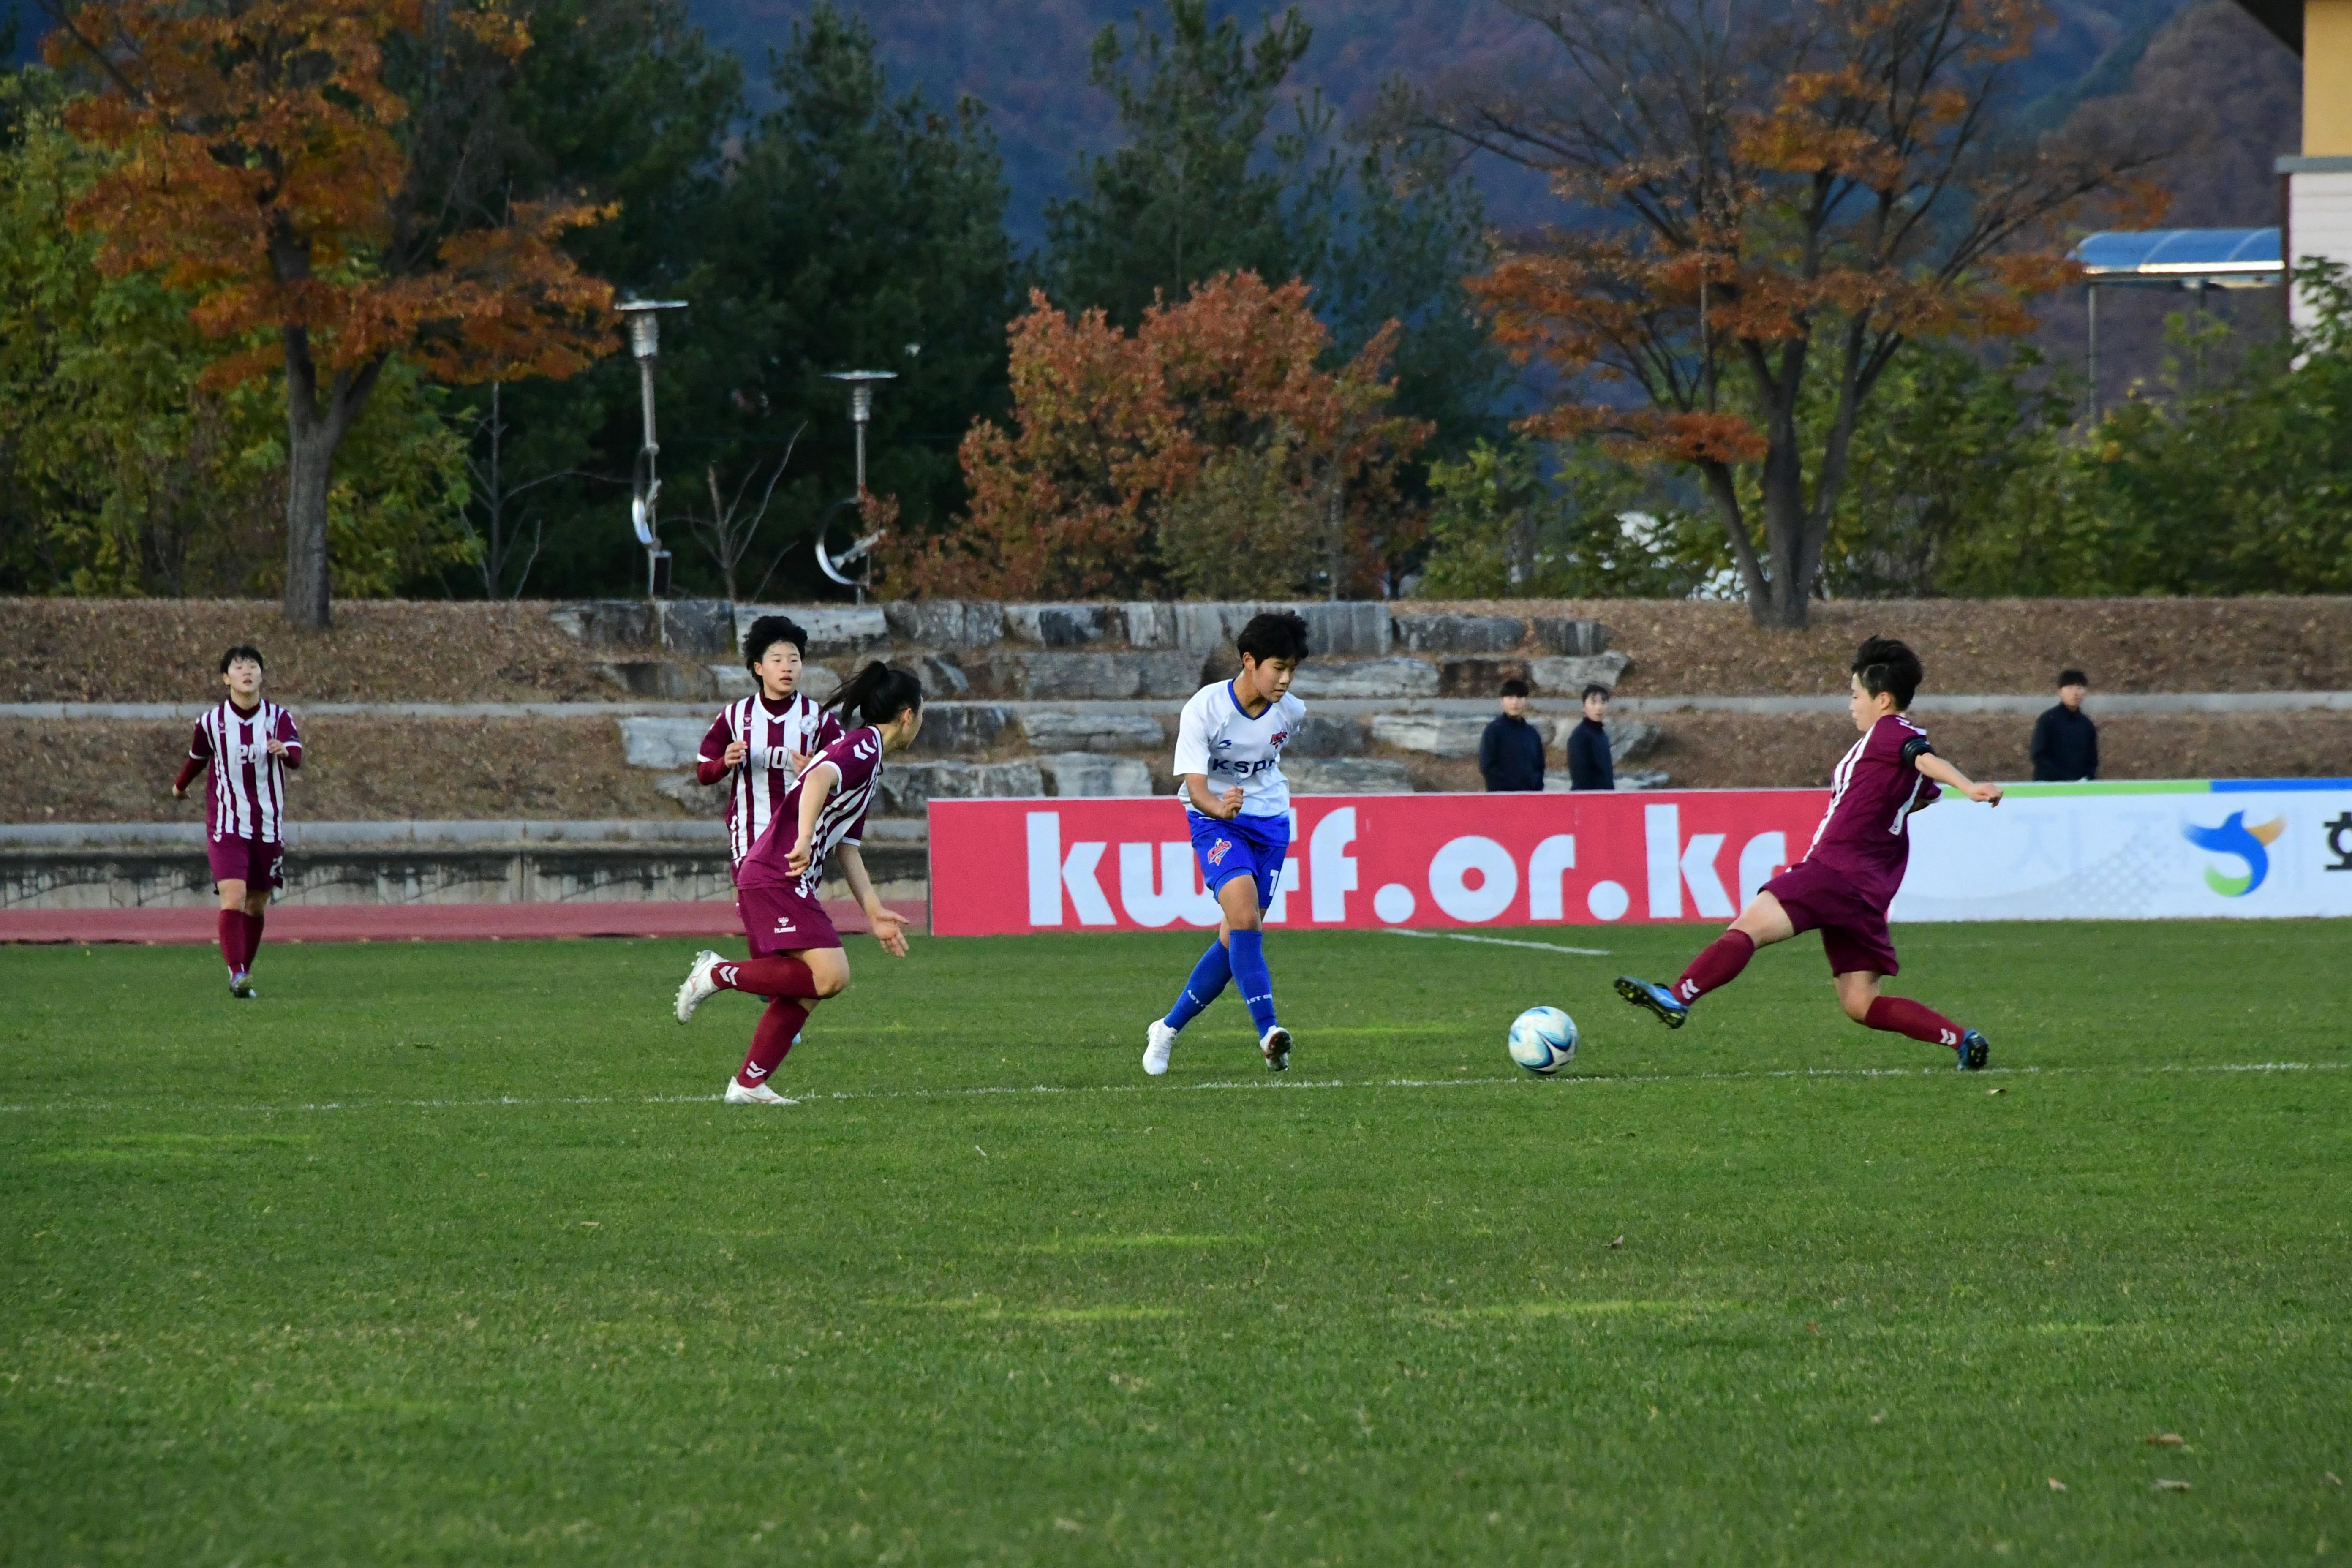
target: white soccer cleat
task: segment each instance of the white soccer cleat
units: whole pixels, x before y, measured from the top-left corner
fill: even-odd
[[[1269,1071],[1278,1073],[1288,1069],[1292,1040],[1288,1031],[1277,1025],[1268,1029],[1260,1040],[1261,1051]]]
[[[722,960],[720,954],[706,949],[697,954],[686,978],[677,990],[675,1007],[677,1021],[682,1025],[688,1023],[700,1005],[721,989],[712,977],[712,972]]]
[[[1148,1076],[1163,1076],[1168,1070],[1172,1048],[1180,1032],[1160,1017],[1152,1021],[1147,1032],[1147,1047],[1142,1058],[1143,1069]]]
[[[230,977],[229,989],[233,998],[243,1000],[254,999],[258,995],[247,972],[238,971]]]
[[[798,1102],[776,1092],[765,1083],[746,1087],[737,1080],[730,1079],[723,1098],[725,1103],[741,1105],[771,1105],[790,1106]]]

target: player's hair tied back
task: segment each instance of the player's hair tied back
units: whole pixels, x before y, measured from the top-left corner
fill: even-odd
[[[923,694],[919,679],[910,672],[877,660],[865,665],[826,704],[850,727],[875,726],[888,723],[908,709],[920,709]]]

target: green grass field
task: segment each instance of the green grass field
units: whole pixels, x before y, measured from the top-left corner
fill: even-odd
[[[0,949],[0,1561],[16,1563],[2273,1563],[2351,1549],[2352,1424],[2352,970],[2340,925],[2203,924],[1908,928],[1899,984],[1989,1031],[1998,1072],[1956,1075],[1946,1053],[1846,1024],[1810,938],[1769,952],[1675,1035],[1608,994],[1621,968],[1671,977],[1700,930],[1503,933],[1612,948],[1609,958],[1379,934],[1277,934],[1268,944],[1297,1066],[1268,1079],[1231,997],[1186,1036],[1168,1079],[1140,1078],[1140,1037],[1198,950],[1192,934],[924,942],[900,964],[856,942],[860,987],[822,1013],[779,1079],[794,1109],[718,1105],[757,1005],[721,995],[686,1030],[667,1016],[689,942],[270,947],[254,1005],[227,1000],[214,954],[195,949]],[[1575,1079],[1527,1079],[1501,1050],[1508,1016],[1547,1001],[1584,1026]]]

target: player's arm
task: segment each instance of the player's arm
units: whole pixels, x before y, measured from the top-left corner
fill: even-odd
[[[1209,793],[1205,773],[1185,773],[1182,779],[1188,804],[1202,815],[1222,820],[1230,820],[1236,816],[1244,798],[1244,791],[1237,785],[1213,796]]]
[[[856,901],[867,917],[877,942],[894,957],[907,956],[906,923],[903,918],[882,903],[874,890],[858,846],[844,842],[835,851],[844,875]]]
[[[1958,770],[1931,752],[1923,749],[1913,756],[1914,766],[1921,775],[1934,782],[1957,790],[1971,801],[1997,805],[2002,796],[2002,788],[1997,784],[1980,784],[1972,781]]]
[[[1207,721],[1199,696],[1185,706],[1180,720],[1172,769],[1181,781],[1181,789],[1189,806],[1205,816],[1228,821],[1237,814],[1244,795],[1238,785],[1214,797],[1209,793],[1206,777],[1211,755]]]
[[[187,786],[206,765],[212,755],[211,742],[200,723],[194,731],[189,751],[172,785],[171,792],[174,798],[184,798]]]
[[[707,786],[717,783],[744,761],[750,750],[747,740],[730,735],[726,715],[723,711],[715,721],[698,749],[696,773],[698,784]]]
[[[290,717],[281,711],[279,717],[280,732],[273,734],[266,748],[271,754],[279,758],[289,770],[299,770],[302,763],[302,742]]]
[[[828,801],[839,786],[842,778],[838,764],[824,760],[802,775],[796,837],[787,861],[790,870],[796,875],[805,873],[811,862],[815,825]]]

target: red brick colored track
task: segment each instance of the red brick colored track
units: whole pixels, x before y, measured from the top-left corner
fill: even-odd
[[[277,906],[268,912],[266,941],[326,942],[619,937],[740,936],[740,926],[731,903],[713,901],[623,902],[581,901],[566,903]],[[118,942],[210,944],[216,939],[215,910],[201,908],[0,910],[0,942],[74,943]],[[866,931],[863,913],[849,900],[826,900],[826,910],[844,933]],[[908,919],[916,931],[928,931],[928,900],[890,900],[889,907]]]

